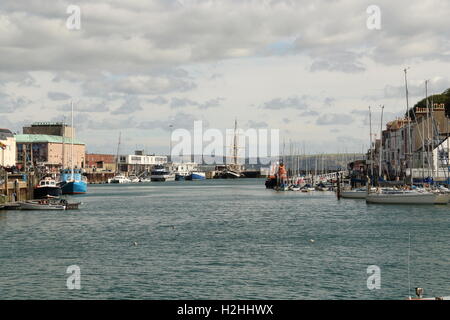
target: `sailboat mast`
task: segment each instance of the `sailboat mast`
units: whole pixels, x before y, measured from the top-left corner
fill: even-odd
[[[237,119],[235,119],[234,137],[233,140],[233,163],[235,166],[236,169],[237,167],[237,148],[238,150],[237,141]]]
[[[60,169],[64,170],[65,168],[65,137],[66,131],[65,133],[66,126],[65,121],[66,123],[65,117],[64,115],[63,120],[63,124],[62,141],[63,141],[62,148],[62,168]]]
[[[369,148],[370,152],[371,170],[371,177],[373,177],[373,158],[372,141],[372,129],[371,112],[371,108],[369,105],[369,117],[370,135],[370,141]]]
[[[73,159],[74,153],[74,125],[73,106],[73,99],[71,102],[71,124],[72,128],[71,137],[71,179],[74,180],[74,163]]]
[[[119,132],[119,136],[117,149],[116,162],[116,173],[115,171],[116,175],[119,171],[119,151],[121,140],[121,132]]]
[[[408,124],[408,148],[409,150],[408,155],[409,159],[410,177],[410,181],[411,187],[413,182],[412,167],[412,147],[411,126],[411,117],[409,113],[409,95],[407,77],[407,71],[409,67],[404,69],[405,79],[406,102],[406,113]]]
[[[382,142],[383,138],[383,133],[382,135],[383,129],[383,119],[384,105],[382,106],[381,115],[380,132],[380,145],[379,168],[379,180],[382,176],[382,162],[383,144]]]

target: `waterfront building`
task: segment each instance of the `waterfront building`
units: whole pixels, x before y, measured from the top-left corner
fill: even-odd
[[[0,128],[0,166],[5,167],[13,167],[16,163],[16,140],[12,132],[8,129]]]
[[[15,136],[16,140],[16,159],[18,167],[29,167],[44,166],[51,171],[57,171],[63,168],[68,168],[72,166],[71,160],[72,156],[72,136],[75,136],[75,129],[63,122],[37,122],[28,127],[23,127],[23,134],[19,134]],[[77,139],[73,139],[73,166],[79,168],[84,168],[85,164],[85,144]]]
[[[410,123],[407,118],[401,118],[391,121],[386,124],[386,128],[382,133],[382,148],[383,152],[381,161],[382,167],[382,172],[389,180],[402,178],[406,175],[410,175],[411,167],[415,177],[420,170],[422,176],[425,174],[423,170],[437,170],[437,168],[442,167],[438,154],[448,153],[448,149],[446,140],[450,133],[450,120],[445,116],[445,104],[434,104],[430,109],[417,107],[414,111],[414,116]],[[378,139],[375,144],[375,149],[368,152],[368,165],[373,158],[375,172],[378,172],[380,160],[379,156],[380,146],[380,140]],[[411,139],[409,139],[409,131],[411,134]],[[370,152],[374,153],[372,156]]]
[[[94,154],[86,153],[85,158],[85,168],[87,172],[115,172],[117,165],[116,156],[109,154]]]
[[[50,171],[57,171],[62,168],[67,168],[71,166],[71,144],[72,140],[65,137],[51,135],[35,134],[20,134],[15,136],[16,140],[17,167],[43,166],[47,167]],[[73,166],[79,168],[83,168],[85,160],[85,144],[76,139],[73,142]]]
[[[139,174],[146,171],[150,171],[154,166],[159,165],[165,165],[168,161],[168,157],[159,155],[145,155],[142,150],[137,150],[134,155],[120,155],[118,164],[119,168],[119,172]]]

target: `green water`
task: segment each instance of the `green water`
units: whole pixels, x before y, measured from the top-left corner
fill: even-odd
[[[282,299],[405,299],[408,295],[408,233],[411,232],[410,278],[412,287],[424,287],[427,295],[450,295],[450,206],[367,205],[362,200],[336,200],[333,193],[276,192],[264,189],[264,181],[259,179],[173,182],[126,185],[90,185],[88,194],[75,198],[84,203],[79,211],[18,211],[0,212],[0,299]],[[81,270],[81,290],[68,290],[66,286],[66,267],[77,264]],[[378,265],[381,271],[381,289],[367,289],[368,265]]]

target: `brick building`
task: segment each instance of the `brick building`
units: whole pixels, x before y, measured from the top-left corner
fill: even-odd
[[[117,164],[115,155],[107,154],[92,154],[86,153],[85,158],[85,167],[87,171],[98,172],[106,172],[104,171],[110,172],[114,172],[116,169]]]

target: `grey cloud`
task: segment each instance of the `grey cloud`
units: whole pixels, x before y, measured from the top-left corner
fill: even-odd
[[[308,110],[308,111],[303,112],[299,115],[302,117],[318,116],[320,114],[317,112],[312,110]]]
[[[120,107],[116,109],[111,112],[112,115],[131,114],[135,112],[143,110],[139,99],[135,96],[128,96]]]
[[[200,109],[206,109],[214,107],[219,107],[221,104],[221,102],[226,99],[220,97],[208,100],[202,103],[198,102],[185,98],[177,98],[175,97],[171,99],[170,107],[173,108],[178,108],[194,106],[199,108]]]
[[[74,111],[77,113],[96,113],[107,112],[111,109],[108,106],[108,102],[105,101],[99,102],[81,101],[83,102],[77,102],[74,106]],[[71,110],[71,103],[67,103],[57,108],[60,111],[70,112]]]
[[[19,110],[27,106],[30,102],[26,97],[20,96],[14,96],[10,95],[0,92],[0,113],[11,113]]]
[[[294,96],[293,97],[289,97],[284,99],[282,98],[275,98],[267,102],[263,103],[260,107],[260,108],[267,109],[272,109],[276,110],[290,108],[303,110],[301,109],[307,109],[308,105],[306,102],[307,97],[305,96],[300,97]]]
[[[161,129],[165,131],[172,131],[178,129],[185,129],[189,130],[193,128],[194,121],[203,119],[201,119],[191,114],[187,114],[182,112],[179,112],[174,116],[168,119],[158,120],[153,120],[141,121],[136,127],[140,129]],[[209,125],[208,121],[203,120],[203,125],[204,128],[208,127]]]
[[[269,126],[267,122],[263,121],[259,121],[249,120],[247,123],[247,127],[250,128],[258,129],[261,128],[268,128]]]
[[[147,99],[147,102],[149,102],[153,104],[159,105],[163,105],[169,103],[169,100],[167,98],[160,96],[157,97],[149,99]]]
[[[320,71],[334,71],[350,73],[356,73],[365,71],[365,66],[359,61],[360,57],[357,54],[349,52],[342,52],[338,53],[333,53],[327,54],[322,57],[316,59],[312,64],[309,70],[313,72]]]
[[[344,125],[349,124],[353,122],[353,118],[350,116],[343,114],[323,114],[316,120],[316,124],[319,125]]]
[[[65,100],[70,99],[70,95],[67,94],[62,92],[48,92],[48,94],[47,95],[50,100],[57,101]]]

